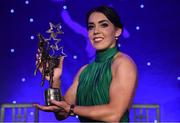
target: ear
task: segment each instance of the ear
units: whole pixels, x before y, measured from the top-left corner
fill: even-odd
[[[120,28],[116,28],[115,35],[115,37],[119,37],[121,35],[122,31],[122,29]]]

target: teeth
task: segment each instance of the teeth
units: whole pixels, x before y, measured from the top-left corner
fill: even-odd
[[[103,39],[101,38],[95,38],[94,41],[101,41]]]

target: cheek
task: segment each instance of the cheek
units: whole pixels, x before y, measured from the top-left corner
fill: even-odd
[[[109,27],[103,30],[104,34],[105,35],[110,38],[114,37],[115,33],[115,30],[111,27]]]
[[[91,31],[90,31],[88,31],[88,36],[91,41],[93,37],[93,35]]]
[[[88,37],[91,43],[93,43],[92,40],[93,36],[92,38],[92,33],[90,32],[88,32]]]
[[[107,39],[108,37],[108,40],[113,40],[114,38],[114,33],[111,31],[106,31],[106,33],[104,33],[104,37],[105,35]]]

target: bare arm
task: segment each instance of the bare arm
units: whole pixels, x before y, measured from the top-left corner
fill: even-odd
[[[69,104],[75,104],[76,100],[76,94],[79,78],[79,76],[80,74],[86,66],[86,65],[82,67],[81,68],[78,72],[74,79],[73,83],[70,87],[66,93],[64,97],[64,100]],[[55,113],[56,119],[61,120],[66,119],[64,118],[68,117],[69,114],[68,113],[69,110],[65,111],[61,110],[61,111]]]
[[[85,64],[83,67],[81,67],[74,79],[73,83],[70,87],[66,93],[64,97],[65,101],[70,104],[75,104],[76,100],[76,93],[78,85],[79,77],[81,73],[84,69],[86,66]]]
[[[125,56],[118,57],[114,62],[112,66],[113,77],[112,82],[110,88],[110,102],[109,104],[93,106],[76,106],[74,110],[75,114],[77,114],[81,116],[87,117],[91,119],[103,121],[119,121],[123,115],[126,110],[128,109],[129,105],[131,102],[133,95],[135,89],[136,83],[137,74],[136,67],[133,62],[128,57],[124,55]]]
[[[73,81],[73,83],[68,90],[65,95],[64,98],[67,102],[71,104],[75,104],[75,99],[77,87],[78,86],[79,76],[80,74],[87,65],[85,65],[81,67],[75,77]],[[58,67],[54,69],[54,74],[53,81],[54,79],[52,86],[54,88],[60,88],[60,84],[61,82],[60,77],[62,73],[63,62],[64,58],[62,58],[61,57],[60,62]]]
[[[64,108],[61,108],[61,107],[57,105],[45,106],[37,104],[34,104],[34,106],[41,110],[48,112],[54,112],[56,117],[58,120],[62,120],[68,117],[69,114],[68,113],[69,110],[64,110]],[[86,65],[82,67],[79,71],[75,77],[75,78],[72,85],[71,86],[68,90],[64,98],[65,100],[66,101],[61,101],[59,102],[63,102],[67,101],[68,106],[70,104],[74,104],[75,102],[76,91],[78,83],[79,76],[82,71],[86,66]],[[58,67],[54,69],[54,73],[52,87],[55,88],[60,88],[60,77],[62,73],[63,61],[64,57],[61,57],[59,64],[59,66]],[[48,76],[46,76],[46,79],[48,80],[51,78]],[[41,67],[39,69],[42,73],[42,67]]]

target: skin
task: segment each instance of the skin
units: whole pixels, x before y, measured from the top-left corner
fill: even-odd
[[[89,18],[88,25],[88,35],[91,43],[93,47],[97,50],[103,50],[105,49],[114,47],[116,45],[116,41],[115,37],[119,37],[119,34],[120,36],[122,30],[121,29],[116,27],[108,20],[104,14],[97,12],[95,12],[91,14]]]
[[[137,73],[136,66],[133,61],[130,57],[123,53],[119,52],[115,56],[111,66],[112,72],[112,79],[109,92],[110,96],[110,100],[109,104],[100,105],[92,106],[80,106],[76,105],[74,109],[74,113],[81,116],[87,117],[91,119],[110,122],[118,122],[129,107],[131,103],[133,97],[137,82]],[[92,45],[96,50],[103,50],[105,49],[114,47],[116,45],[116,41],[115,37],[119,37],[121,34],[121,29],[114,26],[107,18],[104,14],[97,12],[95,12],[90,15],[88,22],[88,35]],[[78,83],[80,73],[81,73],[86,66],[85,64],[79,71],[75,77],[74,81],[70,88],[68,90],[64,97],[65,101],[60,101],[60,102],[53,100],[50,102],[55,105],[53,106],[44,106],[37,104],[33,105],[40,109],[46,111],[55,112],[56,115],[59,120],[63,119],[67,117],[70,108],[70,104],[75,104],[76,100],[76,94]],[[55,76],[54,78],[55,82],[53,83],[53,87],[59,87],[59,83],[60,81],[59,79],[61,74],[60,74],[56,72],[55,71]],[[63,58],[60,63],[59,68],[56,68],[56,71],[60,71],[60,73],[62,73],[62,68]]]

